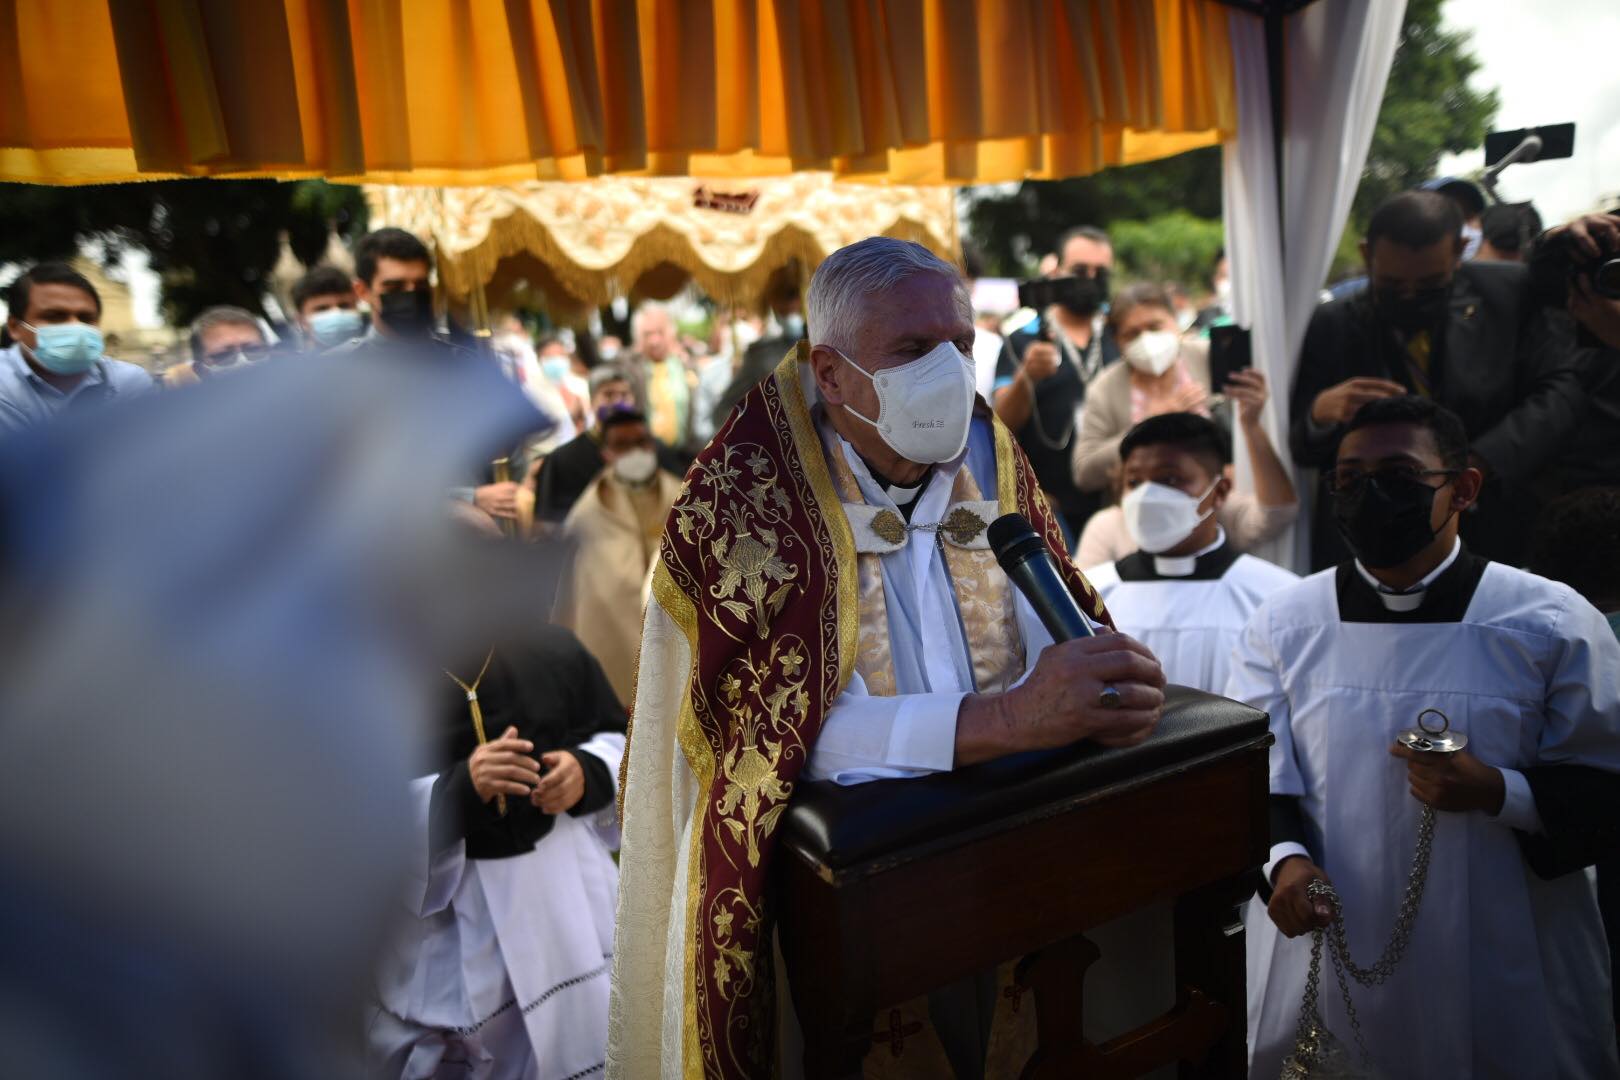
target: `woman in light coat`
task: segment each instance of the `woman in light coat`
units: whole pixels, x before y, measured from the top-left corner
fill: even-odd
[[[1072,466],[1077,485],[1084,491],[1106,490],[1119,460],[1118,449],[1123,437],[1137,422],[1162,413],[1189,412],[1209,416],[1209,365],[1207,341],[1182,339],[1169,296],[1158,285],[1142,284],[1123,289],[1112,301],[1109,322],[1124,361],[1103,371],[1088,387],[1080,432],[1072,452]]]

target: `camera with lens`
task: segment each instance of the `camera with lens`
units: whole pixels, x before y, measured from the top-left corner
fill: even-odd
[[[1561,307],[1565,305],[1573,281],[1578,277],[1587,277],[1594,293],[1608,299],[1620,299],[1620,250],[1611,250],[1600,237],[1593,237],[1603,250],[1595,259],[1580,251],[1568,231],[1543,236],[1537,243],[1529,261],[1529,273],[1532,292],[1537,300],[1546,306]]]
[[[1105,268],[1098,268],[1093,276],[1071,275],[1038,278],[1020,282],[1018,286],[1019,304],[1038,312],[1043,312],[1056,304],[1077,315],[1088,316],[1099,310],[1109,297],[1109,271]]]

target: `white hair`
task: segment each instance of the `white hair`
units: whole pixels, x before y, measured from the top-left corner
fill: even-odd
[[[815,271],[806,298],[808,336],[812,345],[824,344],[847,351],[857,336],[869,300],[880,296],[907,279],[928,273],[951,280],[955,302],[967,321],[972,322],[971,298],[958,270],[919,243],[875,235],[834,251]]]
[[[668,321],[672,329],[675,325],[673,316],[667,306],[661,303],[649,301],[639,305],[631,320],[631,336],[633,345],[639,343],[648,316],[654,314],[662,314]]]

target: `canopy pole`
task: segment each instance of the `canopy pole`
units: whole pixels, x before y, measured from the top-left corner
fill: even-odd
[[[492,336],[490,313],[484,283],[480,281],[475,281],[470,295],[472,316],[474,324],[472,331],[475,337],[488,338]]]

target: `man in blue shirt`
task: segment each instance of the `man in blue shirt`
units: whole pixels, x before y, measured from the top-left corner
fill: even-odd
[[[85,403],[137,395],[153,388],[150,374],[136,365],[106,358],[99,323],[102,312],[100,298],[92,284],[82,275],[61,263],[42,263],[19,275],[6,290],[8,347],[0,350],[0,435],[42,423],[67,408]]]

